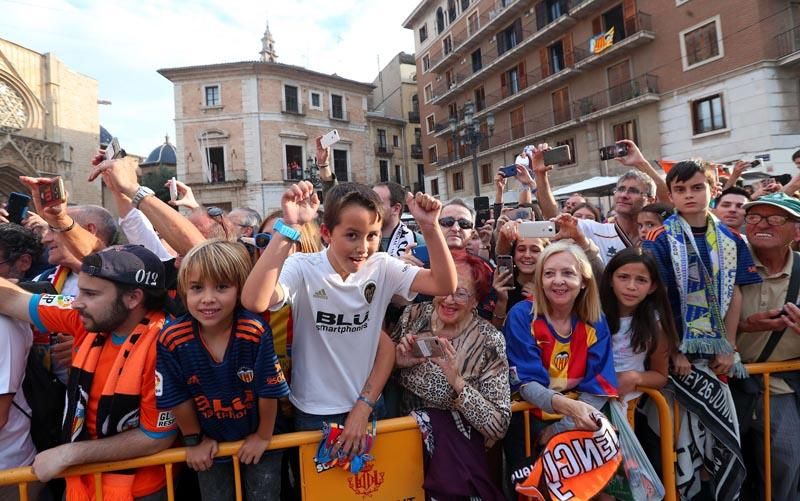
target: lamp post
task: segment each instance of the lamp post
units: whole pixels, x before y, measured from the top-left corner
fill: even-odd
[[[317,194],[320,200],[322,200],[322,183],[319,174],[319,168],[316,162],[315,158],[309,155],[306,160],[307,160],[305,174],[305,179],[312,183]]]
[[[458,148],[458,141],[462,142],[468,146],[472,159],[472,171],[475,197],[480,196],[480,183],[478,171],[478,160],[477,155],[482,141],[493,135],[495,124],[495,119],[492,113],[487,114],[485,120],[488,129],[486,133],[481,131],[481,123],[474,119],[474,105],[470,100],[464,104],[463,112],[464,116],[461,125],[454,116],[449,119],[449,126],[451,134],[453,140],[454,148]],[[460,138],[458,133],[460,127]]]

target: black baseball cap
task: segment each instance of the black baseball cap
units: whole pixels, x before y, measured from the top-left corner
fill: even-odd
[[[142,246],[136,245],[116,245],[85,257],[81,267],[82,272],[120,284],[131,285],[145,289],[165,289],[165,270],[162,262],[154,253]]]

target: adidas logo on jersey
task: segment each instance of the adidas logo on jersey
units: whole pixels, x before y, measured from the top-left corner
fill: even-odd
[[[313,297],[319,299],[323,299],[328,300],[327,295],[324,289],[321,289],[314,293]]]

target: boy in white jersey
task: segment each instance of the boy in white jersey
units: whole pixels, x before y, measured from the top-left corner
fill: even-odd
[[[294,328],[291,400],[297,409],[295,424],[298,430],[318,430],[323,421],[345,423],[333,454],[340,448],[351,456],[365,451],[364,435],[370,415],[394,366],[394,344],[381,329],[384,314],[393,294],[410,300],[418,293],[434,296],[452,294],[456,286],[455,266],[438,223],[442,203],[426,194],[407,195],[406,204],[421,229],[428,248],[432,269],[416,268],[384,253],[376,253],[381,241],[382,202],[371,188],[355,183],[341,183],[327,193],[321,233],[329,242],[329,248],[319,253],[289,255],[302,225],[316,218],[319,201],[311,183],[302,181],[287,189],[282,198],[283,219],[275,223],[272,239],[251,273],[242,291],[242,306],[258,313],[291,302]]]

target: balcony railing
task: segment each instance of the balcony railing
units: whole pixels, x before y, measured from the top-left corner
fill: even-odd
[[[421,159],[423,158],[423,154],[422,145],[420,144],[412,144],[411,147],[411,158],[417,159]]]
[[[622,84],[611,87],[603,91],[581,98],[573,103],[573,113],[575,117],[579,119],[602,110],[648,94],[658,94],[658,78],[654,75],[646,74],[635,78]]]
[[[206,185],[210,186],[217,183],[236,182],[247,182],[247,171],[243,169],[225,169],[220,174],[217,181],[209,182],[203,172],[188,172],[185,177],[185,182],[190,185]]]
[[[375,144],[375,154],[378,156],[389,157],[393,156],[394,151],[392,147],[387,144],[379,142]]]
[[[797,26],[780,34],[775,37],[777,48],[777,54],[778,58],[783,58],[799,51],[800,51],[800,26]]]
[[[420,116],[419,111],[409,111],[408,114],[408,122],[417,124],[420,123]]]
[[[592,37],[574,46],[575,68],[580,69],[585,69],[602,63],[607,59],[620,56],[622,50],[630,50],[654,39],[655,35],[652,29],[652,16],[640,11],[626,23],[625,30],[621,32],[615,31],[613,43],[602,49],[591,51],[590,48]]]
[[[329,119],[338,121],[349,122],[349,113],[345,110],[332,110],[329,114]]]
[[[281,113],[300,115],[305,115],[305,107],[304,103],[293,101],[288,101],[283,100],[281,103]]]

